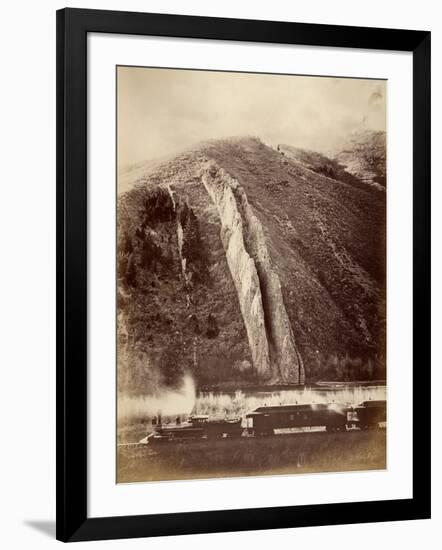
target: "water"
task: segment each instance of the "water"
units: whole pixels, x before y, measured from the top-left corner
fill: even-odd
[[[386,400],[386,386],[373,386],[353,385],[351,386],[329,387],[307,387],[299,389],[253,392],[247,393],[239,390],[235,394],[217,393],[210,392],[200,394],[197,398],[193,412],[195,414],[201,414],[229,416],[241,416],[257,407],[265,405],[269,406],[293,404],[309,404],[334,403],[338,405],[356,405],[366,400]]]
[[[182,387],[178,390],[169,390],[150,396],[129,397],[120,395],[118,401],[118,415],[119,421],[128,422],[139,420],[147,421],[160,412],[164,418],[180,415],[184,419],[191,414],[201,414],[213,416],[242,416],[259,406],[268,405],[316,403],[335,403],[339,405],[356,405],[366,400],[384,400],[387,396],[386,385],[380,385],[374,386],[353,384],[349,385],[341,384],[290,389],[258,391],[214,392],[202,392],[197,394],[193,379],[189,376],[184,379]]]

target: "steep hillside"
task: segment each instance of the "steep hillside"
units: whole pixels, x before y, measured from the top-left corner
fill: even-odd
[[[355,187],[365,189],[366,182],[360,178],[347,171],[342,164],[335,160],[317,152],[294,147],[289,145],[279,144],[276,149],[282,154],[286,156],[287,158],[300,164],[309,170],[332,179],[349,184]],[[376,186],[375,189],[383,190],[380,186]]]
[[[383,373],[385,351],[385,194],[348,177],[346,182],[322,174],[294,158],[268,147],[256,138],[207,143],[154,169],[128,191],[120,195],[118,207],[118,331],[119,387],[134,392],[151,391],[158,383],[176,385],[185,371],[191,371],[200,386],[297,383],[320,378],[372,377]]]
[[[386,184],[386,133],[367,130],[353,133],[346,142],[340,145],[333,153],[333,157],[335,161],[344,166],[346,170],[366,183],[385,188]]]

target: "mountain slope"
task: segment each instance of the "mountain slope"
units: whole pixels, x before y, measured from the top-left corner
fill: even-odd
[[[130,391],[149,391],[158,383],[176,384],[183,372],[191,370],[199,385],[300,383],[317,378],[346,376],[345,369],[356,367],[369,375],[383,370],[385,337],[385,195],[368,186],[342,182],[323,175],[253,138],[207,143],[155,169],[139,184],[120,196],[118,210],[118,325],[119,385]]]
[[[294,147],[287,145],[281,144],[276,147],[279,152],[290,160],[298,163],[305,168],[318,174],[334,180],[349,184],[365,190],[366,182],[358,177],[347,171],[342,164],[335,160],[317,152]],[[380,186],[376,186],[377,189],[383,190]]]
[[[345,143],[340,146],[333,152],[333,159],[346,168],[346,170],[366,183],[383,188],[386,188],[386,133],[379,131],[377,132],[366,130],[353,133]]]

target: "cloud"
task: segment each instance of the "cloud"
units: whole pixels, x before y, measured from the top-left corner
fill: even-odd
[[[383,92],[382,94],[381,90],[379,86],[375,91],[373,91],[369,97],[368,104],[370,105],[383,103],[384,99]]]
[[[171,155],[200,141],[240,135],[256,135],[270,144],[285,143],[326,152],[338,141],[362,126],[376,130],[385,130],[385,94],[386,82],[373,80],[238,73],[207,71],[119,67],[117,84],[118,126],[118,157],[120,166],[149,159]]]

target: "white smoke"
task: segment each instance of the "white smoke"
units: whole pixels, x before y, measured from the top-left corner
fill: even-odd
[[[160,413],[164,416],[189,415],[194,407],[196,400],[196,387],[193,378],[190,374],[184,374],[182,385],[178,390],[166,389],[162,389],[158,391],[153,395],[138,396],[134,397],[121,394],[117,398],[118,421],[134,419],[148,419]]]

